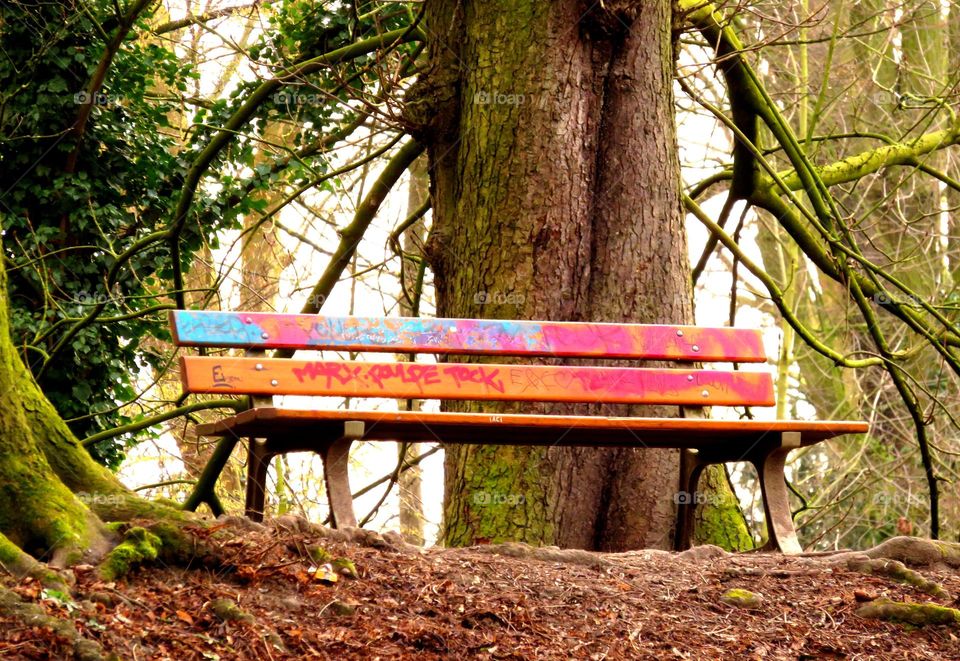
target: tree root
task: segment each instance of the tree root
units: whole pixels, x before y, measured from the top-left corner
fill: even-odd
[[[918,627],[929,625],[951,625],[960,627],[960,610],[928,603],[894,602],[884,598],[880,598],[866,604],[858,609],[856,613],[859,617],[879,619]]]
[[[523,559],[534,560],[545,562],[556,562],[582,565],[599,568],[611,564],[600,553],[576,549],[562,549],[555,547],[534,547],[521,542],[507,542],[499,544],[494,544],[471,547],[473,551],[500,555]]]
[[[96,642],[82,637],[76,630],[71,621],[47,615],[41,606],[33,603],[25,602],[15,593],[5,588],[0,587],[0,615],[18,620],[28,627],[39,627],[48,628],[65,641],[71,646],[74,657],[80,661],[104,661],[117,658],[112,655],[106,657],[101,646]]]
[[[960,568],[960,543],[948,542],[911,537],[900,536],[891,538],[864,552],[846,551],[829,555],[829,562],[844,564],[852,558],[886,559],[898,561],[909,567],[927,567],[939,569]]]
[[[100,565],[99,572],[102,579],[108,581],[113,581],[124,576],[134,567],[143,563],[156,560],[162,543],[161,538],[142,527],[136,526],[126,531],[122,542],[111,551]]]
[[[883,576],[898,582],[910,585],[929,595],[939,598],[949,599],[950,595],[944,588],[937,583],[927,579],[917,572],[907,567],[900,561],[883,558],[870,559],[852,558],[847,562],[847,568],[862,574]]]

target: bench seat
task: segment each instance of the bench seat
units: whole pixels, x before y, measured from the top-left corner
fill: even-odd
[[[649,418],[515,414],[396,412],[346,410],[304,410],[267,407],[258,407],[218,421],[197,426],[200,436],[268,437],[294,444],[301,443],[304,451],[314,449],[319,439],[343,436],[344,422],[357,421],[365,424],[362,440],[387,441],[502,444],[518,444],[571,446],[594,445],[630,447],[661,447],[699,449],[729,449],[734,452],[749,450],[751,445],[779,438],[784,431],[800,433],[800,448],[842,435],[868,432],[867,423],[853,421],[719,420],[700,418]]]

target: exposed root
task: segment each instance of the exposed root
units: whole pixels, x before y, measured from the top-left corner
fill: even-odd
[[[837,553],[829,556],[829,561],[844,564],[854,557],[875,559],[882,558],[899,561],[908,566],[915,567],[948,568],[960,568],[960,544],[956,543],[912,537],[899,536],[888,539],[870,550],[859,552],[850,551]]]
[[[361,528],[344,528],[332,529],[313,523],[302,517],[291,515],[285,515],[269,521],[264,525],[275,530],[280,533],[287,532],[293,532],[317,536],[323,539],[336,542],[354,543],[365,547],[402,552],[420,553],[423,549],[405,541],[400,533],[392,531],[381,534],[374,531]],[[232,519],[234,517],[221,517],[219,521]]]
[[[23,551],[4,536],[0,534],[0,567],[17,578],[32,577],[46,587],[68,592],[73,574],[61,574],[53,570],[46,564],[38,561]]]
[[[142,527],[133,527],[126,531],[122,542],[109,553],[100,566],[99,571],[102,578],[107,581],[113,581],[126,575],[132,568],[143,563],[153,561],[157,559],[161,545],[161,539]]]
[[[929,625],[947,625],[960,626],[960,610],[928,603],[894,602],[884,598],[880,598],[864,605],[855,612],[859,617],[880,619],[918,627]]]
[[[519,542],[506,542],[508,543],[485,545],[473,547],[474,551],[501,555],[524,559],[536,560],[544,562],[557,562],[584,565],[598,568],[610,564],[601,554],[589,551],[573,549],[560,549],[556,547],[535,547]]]
[[[90,509],[103,521],[130,521],[140,519],[160,520],[181,523],[201,520],[199,516],[162,502],[146,500],[130,492],[115,492],[110,494],[83,494]]]
[[[254,621],[254,617],[239,607],[235,601],[225,598],[212,600],[208,603],[208,607],[221,621],[226,622],[237,621],[251,623]]]
[[[914,570],[908,568],[900,561],[883,558],[851,558],[847,563],[847,567],[852,570],[869,575],[879,575],[913,586],[925,593],[938,598],[949,599],[950,595],[944,588],[934,581],[930,581]]]
[[[17,619],[28,627],[39,627],[48,628],[67,643],[72,649],[74,657],[80,661],[102,661],[117,658],[113,656],[107,657],[98,643],[82,637],[76,630],[72,622],[54,617],[45,613],[42,607],[37,604],[25,602],[15,593],[5,588],[0,588],[0,615]]]

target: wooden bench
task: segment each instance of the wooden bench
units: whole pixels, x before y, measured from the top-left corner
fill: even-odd
[[[263,517],[266,471],[273,455],[297,451],[313,451],[322,456],[329,504],[334,526],[356,526],[346,462],[351,444],[358,440],[561,446],[612,446],[678,448],[682,451],[676,544],[683,549],[689,544],[699,476],[706,465],[747,460],[757,466],[769,536],[768,548],[789,553],[800,553],[788,499],[783,465],[789,452],[842,434],[867,432],[868,424],[850,421],[816,421],[710,420],[703,415],[704,406],[774,406],[773,380],[768,372],[688,367],[654,368],[543,364],[543,360],[521,364],[444,362],[437,364],[388,361],[307,360],[248,355],[270,349],[300,349],[538,358],[655,360],[660,361],[758,363],[766,361],[759,330],[657,325],[488,320],[331,317],[266,313],[175,311],[170,316],[174,339],[179,346],[247,349],[248,356],[181,356],[181,376],[185,393],[247,394],[256,396],[295,395],[492,401],[587,402],[678,405],[682,418],[663,418],[284,409],[263,404],[215,423],[199,425],[198,434],[222,438],[213,480],[238,438],[249,438],[246,514],[257,521]]]

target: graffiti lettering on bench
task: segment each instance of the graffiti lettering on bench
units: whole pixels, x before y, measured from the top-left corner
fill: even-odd
[[[319,378],[326,379],[326,387],[331,388],[335,379],[341,386],[358,379],[363,367],[342,363],[317,361],[305,364],[302,368],[293,368],[292,372],[299,382],[303,383],[306,379],[315,380]]]
[[[504,385],[501,379],[497,378],[500,369],[491,369],[480,366],[458,365],[449,365],[444,368],[443,372],[449,375],[453,378],[457,388],[461,388],[463,383],[475,383],[487,386],[500,393],[504,393]]]
[[[238,377],[225,375],[222,365],[213,365],[211,373],[212,384],[214,388],[224,388],[231,389],[235,387],[231,382],[236,382],[241,380]]]
[[[300,367],[293,367],[292,372],[299,382],[325,380],[326,388],[350,385],[360,389],[387,390],[400,384],[415,384],[422,393],[425,386],[441,385],[446,381],[458,389],[462,388],[467,384],[478,384],[501,393],[504,393],[504,384],[498,376],[500,370],[481,366],[465,365],[449,365],[442,368],[432,364],[413,364],[405,363],[387,364],[383,363],[369,364],[316,361],[307,363]]]
[[[406,365],[398,363],[393,365],[387,364],[375,364],[367,371],[366,376],[382,389],[386,387],[385,381],[398,378],[401,383],[410,383],[418,385],[422,391],[422,385],[433,385],[442,382],[436,365]]]

